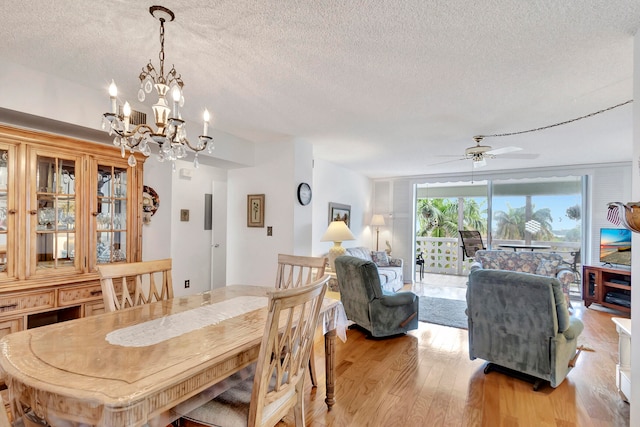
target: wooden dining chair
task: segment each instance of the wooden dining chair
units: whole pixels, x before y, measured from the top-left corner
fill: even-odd
[[[275,286],[279,289],[288,289],[308,285],[314,281],[319,279],[324,275],[326,266],[328,265],[328,258],[324,257],[315,257],[278,254],[278,266]],[[309,371],[313,388],[317,386],[317,377],[315,361],[315,352],[312,346],[309,362]]]
[[[314,281],[311,285],[274,291],[269,292],[269,311],[257,362],[255,375],[187,414],[182,416],[181,425],[186,427],[203,426],[274,426],[294,408],[295,426],[304,426],[304,377],[314,339],[315,332],[329,276],[325,275],[321,279]]]
[[[298,256],[294,255],[278,254],[278,266],[276,278],[276,288],[285,289],[307,285],[320,278],[324,275],[326,267],[328,263],[328,258],[322,257]]]
[[[9,419],[8,413],[4,403],[4,401],[1,394],[0,395],[0,427],[11,427],[11,423]]]
[[[142,262],[101,265],[97,268],[100,280],[105,308],[105,312],[110,312],[162,300],[173,298],[173,292],[171,275],[172,259],[164,259]]]

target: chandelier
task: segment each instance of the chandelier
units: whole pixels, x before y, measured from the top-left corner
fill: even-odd
[[[117,104],[117,88],[113,79],[109,88],[111,111],[103,114],[102,128],[114,137],[113,144],[121,149],[123,159],[129,151],[128,165],[135,168],[137,162],[134,155],[135,150],[147,156],[151,153],[150,146],[154,143],[159,145],[158,162],[171,161],[175,172],[175,160],[185,158],[189,149],[195,153],[194,164],[195,169],[199,167],[198,153],[208,148],[210,154],[213,150],[212,137],[208,136],[210,116],[206,108],[203,114],[203,133],[193,145],[187,138],[185,121],[181,118],[180,109],[185,104],[182,89],[185,84],[173,65],[165,76],[164,69],[164,23],[173,21],[176,15],[170,10],[161,6],[150,6],[149,11],[152,16],[160,21],[160,50],[159,54],[160,66],[158,71],[150,61],[142,70],[139,76],[140,86],[138,93],[138,101],[144,102],[147,95],[155,88],[158,98],[157,102],[152,106],[156,129],[143,122],[134,126],[131,123],[132,109],[127,101],[120,110]],[[170,92],[173,101],[171,109],[166,98]]]

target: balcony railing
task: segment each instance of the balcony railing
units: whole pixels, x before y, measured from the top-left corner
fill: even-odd
[[[473,259],[468,259],[462,260],[462,251],[457,238],[443,238],[419,237],[416,239],[417,253],[422,252],[424,260],[424,271],[428,273],[435,273],[457,275],[468,275]],[[561,254],[568,262],[572,259],[570,253],[579,249],[579,243],[575,242],[563,242],[531,241],[530,243],[536,245],[545,245],[551,247],[545,251],[555,252]],[[492,247],[497,249],[499,244],[523,244],[524,240],[504,240],[494,239]]]

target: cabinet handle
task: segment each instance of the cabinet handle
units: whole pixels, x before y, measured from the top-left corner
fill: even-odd
[[[91,296],[95,296],[103,294],[101,290],[97,290],[95,291],[91,291],[90,294]]]
[[[16,303],[12,304],[11,304],[0,306],[0,310],[9,309],[17,308],[18,306],[18,304]]]
[[[37,211],[35,210],[31,210],[28,212],[32,215],[36,215],[37,213]]]
[[[11,214],[15,214],[17,211],[15,209],[11,209],[7,211],[9,212],[7,213]]]

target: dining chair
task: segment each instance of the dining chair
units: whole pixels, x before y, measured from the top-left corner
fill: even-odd
[[[172,259],[150,261],[142,262],[101,265],[97,268],[100,280],[106,313],[122,309],[173,298],[173,292],[171,275]],[[130,284],[134,284],[131,290]],[[120,294],[117,288],[121,288]]]
[[[278,254],[278,266],[276,280],[276,288],[283,289],[307,285],[321,278],[324,274],[328,262],[328,258],[324,257],[296,256],[297,255]]]
[[[274,426],[293,409],[296,426],[304,426],[304,377],[326,288],[330,275],[325,275],[310,285],[286,289],[279,289],[269,292],[268,316],[260,348],[255,375],[190,412],[182,416],[181,425],[186,427],[203,426]]]
[[[476,230],[459,230],[459,232],[462,242],[463,262],[465,259],[465,257],[469,259],[474,259],[476,251],[486,249],[482,240],[480,232]]]
[[[326,266],[328,265],[328,258],[324,257],[315,257],[278,254],[278,266],[275,287],[279,289],[288,289],[308,285],[314,281],[319,279],[324,275]],[[312,346],[309,362],[309,371],[313,387],[317,387],[317,377],[315,361],[315,352]]]
[[[0,427],[9,427],[13,424],[10,423],[8,414],[1,393],[0,396]]]

